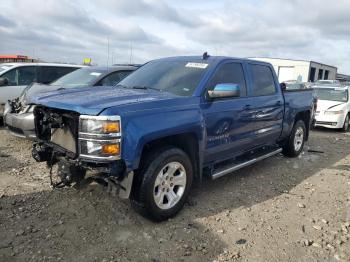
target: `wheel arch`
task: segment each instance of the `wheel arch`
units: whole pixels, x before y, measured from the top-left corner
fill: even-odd
[[[184,151],[189,157],[193,166],[193,173],[195,178],[201,178],[201,158],[199,152],[200,142],[197,134],[193,132],[187,132],[189,133],[184,133],[173,135],[171,135],[159,138],[146,142],[142,147],[142,148],[138,164],[138,169],[142,168],[144,164],[148,154],[158,148],[162,148],[170,146],[176,147]]]
[[[305,110],[307,111],[302,111],[297,113],[295,117],[294,123],[292,124],[294,125],[300,120],[302,120],[304,123],[306,128],[306,132],[305,141],[307,141],[309,137],[311,121],[310,122],[311,117],[311,113],[310,110]]]

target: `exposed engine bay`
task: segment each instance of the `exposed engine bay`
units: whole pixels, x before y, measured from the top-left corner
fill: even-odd
[[[116,188],[122,196],[126,191],[127,198],[130,192],[126,189],[131,186],[133,174],[131,174],[131,183],[123,178],[130,177],[125,171],[125,165],[123,161],[100,162],[95,160],[87,160],[79,158],[79,114],[75,112],[55,109],[40,106],[36,106],[34,110],[36,134],[39,141],[33,145],[32,155],[35,160],[39,162],[46,162],[50,171],[51,186],[56,187],[73,186],[78,187],[84,186],[92,182],[96,182],[111,189]],[[61,180],[56,183],[52,180],[54,168],[57,172],[56,176]],[[124,189],[122,195],[120,189]],[[128,184],[123,186],[123,182]]]
[[[77,157],[78,149],[78,134],[79,118],[79,114],[73,112],[58,110],[50,109],[43,107],[36,107],[34,111],[35,121],[36,134],[39,140],[43,141],[50,144],[58,151],[65,154],[69,157],[73,159]]]

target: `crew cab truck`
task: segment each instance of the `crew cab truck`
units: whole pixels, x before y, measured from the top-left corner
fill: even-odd
[[[281,152],[290,157],[298,156],[303,149],[304,142],[308,139],[311,117],[313,113],[313,96],[311,90],[283,92],[279,84],[272,66],[267,63],[250,60],[225,57],[213,57],[206,55],[200,56],[165,58],[149,62],[123,80],[116,86],[95,89],[91,88],[63,90],[38,95],[31,103],[36,104],[34,112],[36,131],[39,142],[34,144],[32,154],[37,161],[47,161],[48,167],[58,164],[58,174],[61,179],[60,185],[83,185],[93,180],[114,189],[118,189],[121,197],[130,199],[133,206],[143,215],[155,221],[161,221],[176,215],[182,208],[190,191],[193,181],[200,181],[204,175],[215,179],[263,159]]]

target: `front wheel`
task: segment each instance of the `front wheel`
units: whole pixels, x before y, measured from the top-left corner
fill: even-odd
[[[349,114],[348,114],[345,119],[344,122],[344,126],[343,124],[342,131],[344,132],[348,132],[349,130],[349,122],[350,118],[349,120]]]
[[[153,152],[144,165],[145,165],[144,172],[140,172],[141,180],[137,188],[134,188],[136,197],[132,199],[132,203],[136,210],[142,215],[155,221],[160,221],[165,220],[174,216],[181,210],[186,200],[190,190],[193,178],[193,170],[191,162],[187,154],[180,149],[171,147],[164,150]]]
[[[290,136],[287,142],[283,147],[283,154],[286,156],[291,157],[295,157],[299,155],[302,151],[304,146],[306,134],[306,129],[304,121],[300,120],[298,120],[294,125]]]

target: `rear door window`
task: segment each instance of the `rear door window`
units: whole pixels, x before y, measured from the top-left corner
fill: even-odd
[[[261,96],[272,95],[276,93],[276,88],[273,75],[271,69],[267,66],[263,65],[251,64],[250,67],[251,68],[253,88],[252,93],[253,91],[253,96]]]
[[[6,73],[2,76],[8,79],[8,86],[17,86],[28,85],[36,81],[37,77],[36,72],[36,67],[34,66],[22,66],[24,67],[19,67],[12,70]]]
[[[72,67],[65,67],[45,66],[41,66],[39,70],[38,78],[38,82],[41,83],[48,84],[69,73],[77,69],[78,68]]]
[[[128,75],[133,71],[117,71],[119,72],[114,72],[105,77],[102,80],[101,79],[97,85],[100,86],[113,86],[117,84]]]

